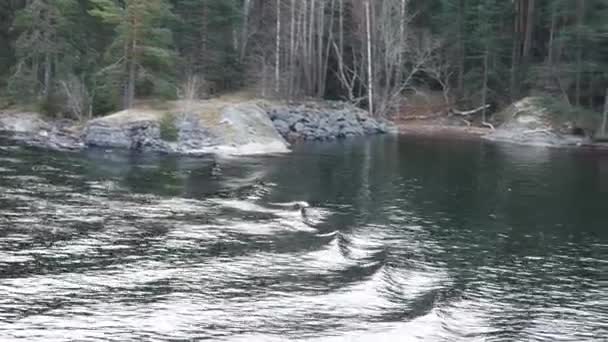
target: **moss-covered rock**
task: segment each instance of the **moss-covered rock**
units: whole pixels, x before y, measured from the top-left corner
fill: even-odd
[[[494,132],[484,137],[490,140],[532,145],[557,146],[578,145],[584,143],[586,139],[585,137],[572,134],[577,125],[575,116],[557,112],[548,104],[547,99],[540,97],[528,97],[514,103],[504,110],[495,115],[495,120],[499,127]]]

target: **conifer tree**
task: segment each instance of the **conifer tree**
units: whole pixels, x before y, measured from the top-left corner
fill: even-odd
[[[57,69],[63,64],[63,60],[68,54],[70,47],[65,38],[65,30],[67,22],[63,12],[68,8],[75,5],[75,0],[59,0],[55,1],[45,0],[32,0],[21,10],[17,12],[13,25],[20,33],[15,44],[16,57],[17,59],[14,73],[10,83],[14,93],[19,94],[21,99],[25,99],[40,95],[44,98],[48,98],[53,89]]]
[[[148,82],[158,89],[166,83],[168,78],[165,72],[173,67],[174,55],[171,49],[172,39],[172,32],[167,26],[168,19],[171,15],[171,9],[166,0],[128,0],[124,1],[106,0],[90,0],[94,6],[89,13],[115,28],[115,36],[106,54],[106,58],[109,64],[102,70],[118,77],[122,93],[122,108],[129,108],[133,106],[136,94],[136,84],[139,80]]]

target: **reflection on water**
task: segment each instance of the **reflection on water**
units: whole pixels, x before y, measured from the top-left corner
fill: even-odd
[[[564,151],[507,146],[387,138],[334,144],[305,145],[289,156],[199,159],[91,151],[84,155],[65,155],[22,149],[1,140],[0,161],[0,341],[61,341],[190,340],[271,341],[294,340],[325,341],[517,341],[521,340],[594,341],[608,336],[608,292],[603,282],[607,265],[607,156],[594,152]]]

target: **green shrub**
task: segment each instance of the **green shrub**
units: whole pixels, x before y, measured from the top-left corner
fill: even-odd
[[[179,137],[179,133],[178,129],[175,124],[176,119],[174,114],[167,112],[162,117],[160,123],[160,136],[162,140],[169,142],[176,142]]]
[[[571,122],[576,127],[592,131],[596,129],[600,123],[601,114],[597,112],[581,106],[570,105],[560,98],[545,96],[540,98],[540,104],[549,110],[552,116],[552,118],[556,123]]]

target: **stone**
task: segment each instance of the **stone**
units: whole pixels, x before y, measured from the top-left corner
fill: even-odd
[[[44,120],[40,114],[31,112],[0,112],[0,131],[6,131],[16,133],[36,133],[42,130],[50,130],[50,125]]]
[[[161,137],[161,122],[165,113],[155,111],[135,110],[124,111],[113,115],[93,120],[88,124],[85,130],[85,143],[90,146],[115,147],[148,150],[184,154],[202,154],[213,153],[240,154],[281,153],[289,151],[287,144],[276,129],[267,113],[258,106],[252,103],[226,104],[225,103],[193,103],[174,119],[174,125],[178,132],[177,141],[164,141]]]
[[[304,132],[304,131],[306,127],[303,122],[297,122],[292,126],[292,130],[295,132]]]
[[[337,138],[381,134],[392,134],[398,132],[397,127],[387,120],[379,120],[369,117],[367,112],[345,103],[337,101],[321,103],[309,102],[295,105],[277,106],[269,109],[269,115],[272,119],[275,126],[285,139],[290,141],[311,140],[333,140]],[[289,132],[285,126],[290,126]]]
[[[281,119],[277,119],[273,121],[273,124],[274,126],[280,134],[284,136],[290,132],[290,127],[288,123]]]
[[[562,125],[557,121],[549,110],[543,106],[541,98],[533,97],[528,97],[516,102],[495,116],[500,124],[495,131],[483,137],[486,140],[538,146],[566,146],[579,145],[585,143],[585,138],[565,133],[562,129]]]

